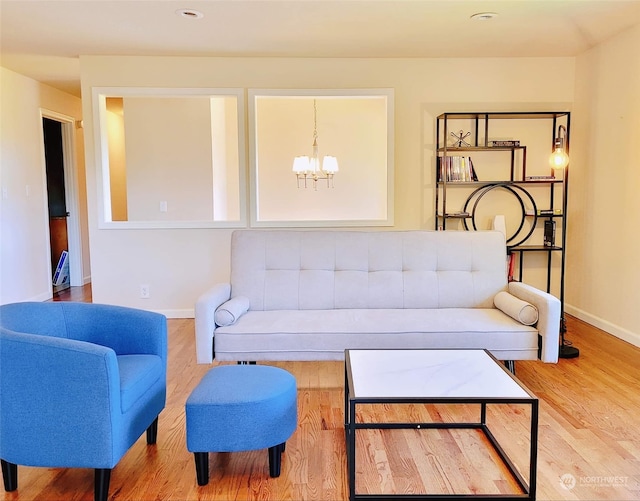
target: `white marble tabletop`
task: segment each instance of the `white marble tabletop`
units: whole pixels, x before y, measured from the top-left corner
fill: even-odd
[[[350,361],[353,387],[351,397],[358,398],[500,398],[529,399],[533,398],[484,350],[424,350],[348,350],[348,357]]]

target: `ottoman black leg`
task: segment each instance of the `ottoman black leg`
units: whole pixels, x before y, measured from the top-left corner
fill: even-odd
[[[269,454],[269,465],[270,477],[274,478],[280,476],[281,470],[281,455],[284,449],[284,443],[269,448],[268,452]]]
[[[1,464],[3,478],[5,491],[10,492],[17,490],[17,465],[13,463],[8,462],[4,460],[0,460]]]
[[[195,452],[194,454],[196,470],[197,477],[197,481],[198,485],[203,486],[208,484],[209,478],[209,456],[208,452]]]
[[[111,469],[101,469],[97,468],[94,472],[94,501],[107,501],[110,481]]]

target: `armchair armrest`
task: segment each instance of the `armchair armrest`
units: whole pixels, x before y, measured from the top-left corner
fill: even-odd
[[[156,313],[127,307],[90,303],[62,302],[45,303],[41,302],[22,302],[0,306],[2,311],[1,326],[16,332],[27,332],[38,335],[79,340],[104,346],[113,349],[117,355],[132,354],[150,354],[159,355],[166,363],[167,343],[167,333],[166,316]]]
[[[63,338],[19,333],[2,328],[0,332],[0,385],[2,397],[0,438],[3,459],[18,464],[31,464],[34,451],[38,451],[39,466],[97,467],[91,462],[95,457],[112,458],[121,420],[119,372],[116,355],[110,348],[85,342]],[[58,444],[68,444],[62,462]]]
[[[542,340],[540,358],[543,362],[556,363],[559,357],[560,327],[560,315],[561,305],[559,300],[554,296],[529,285],[518,282],[510,282],[508,285],[508,292],[517,297],[534,305],[538,310],[538,319],[537,328]]]
[[[219,283],[201,295],[197,300],[195,306],[195,325],[196,347],[197,363],[200,364],[212,363],[214,354],[213,351],[213,343],[214,333],[216,326],[214,317],[216,309],[225,302],[230,299],[231,287],[229,283]]]

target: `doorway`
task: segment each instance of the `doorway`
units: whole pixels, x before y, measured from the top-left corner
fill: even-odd
[[[80,233],[75,167],[75,119],[53,112],[41,110],[44,162],[47,191],[49,245],[51,266],[49,277],[52,294],[71,287],[84,285],[82,268],[82,249]],[[59,262],[63,266],[57,271]]]
[[[42,119],[43,127],[44,146],[47,188],[51,264],[53,291],[55,293],[70,287],[70,278],[68,258],[68,238],[67,219],[69,215],[66,204],[63,146],[62,131],[62,123],[44,116]]]

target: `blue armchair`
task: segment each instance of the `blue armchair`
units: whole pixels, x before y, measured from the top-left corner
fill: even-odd
[[[166,391],[167,343],[167,319],[160,314],[123,307],[86,303],[53,302],[49,303],[17,303],[0,306],[0,455],[5,491],[17,490],[17,465],[49,467],[95,468],[95,501],[107,501],[111,470],[146,429],[147,444],[156,443],[158,416],[165,404]]]

